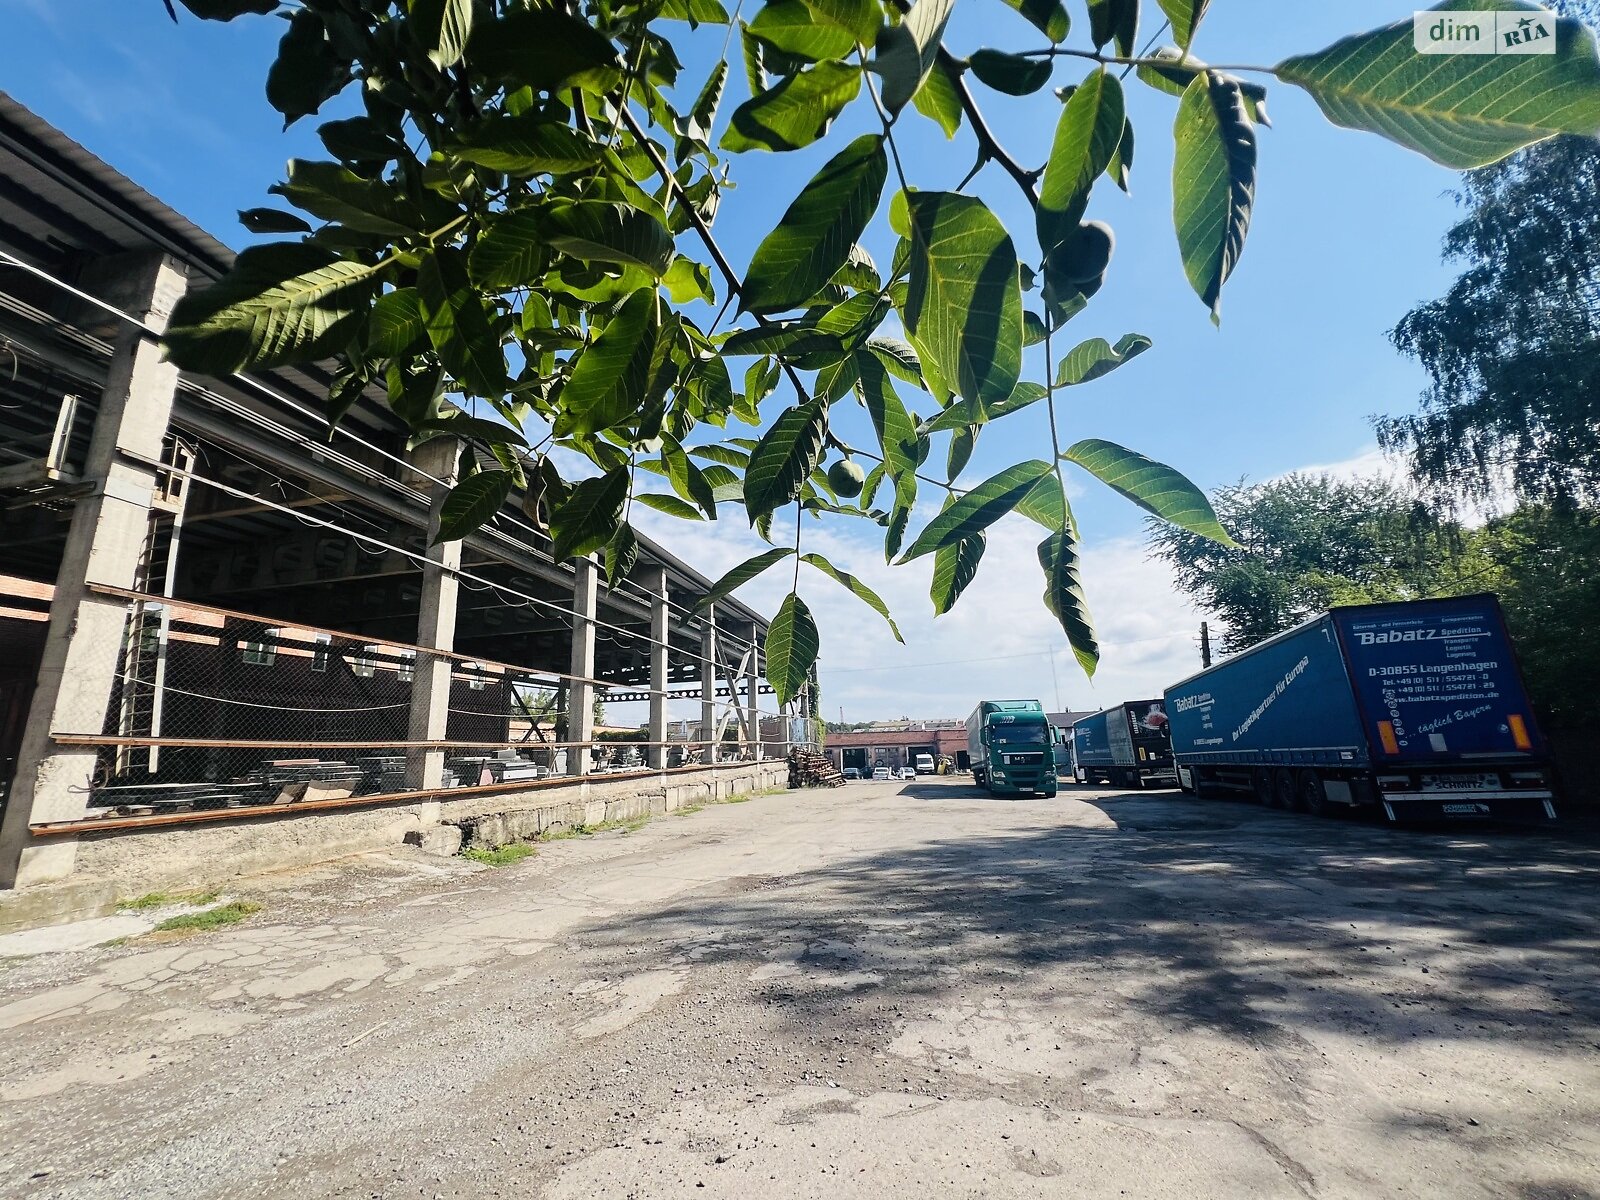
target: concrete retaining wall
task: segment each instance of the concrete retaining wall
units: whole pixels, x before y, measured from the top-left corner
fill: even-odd
[[[414,804],[253,818],[196,825],[82,835],[73,880],[108,884],[122,898],[170,888],[218,885],[240,875],[304,865],[400,845],[407,840],[421,840],[442,825],[460,827],[465,845],[491,848],[534,836],[544,830],[564,825],[591,825],[673,811],[679,807],[787,785],[787,763],[778,760],[613,779],[604,776],[530,791],[436,799]]]

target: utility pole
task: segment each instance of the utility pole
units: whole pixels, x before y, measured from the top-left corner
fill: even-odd
[[[1200,641],[1202,664],[1203,668],[1210,668],[1212,664],[1212,657],[1208,622],[1202,621],[1200,627]]]
[[[1064,711],[1062,708],[1060,688],[1055,661],[1054,649],[1052,645],[1049,656],[1056,703],[1056,712]]]

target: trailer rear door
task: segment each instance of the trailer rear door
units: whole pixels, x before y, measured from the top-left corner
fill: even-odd
[[[1440,762],[1459,759],[1531,756],[1544,752],[1497,601],[1491,595],[1342,610],[1334,612],[1373,751],[1382,762]]]

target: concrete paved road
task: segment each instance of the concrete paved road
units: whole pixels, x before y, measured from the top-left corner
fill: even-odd
[[[1531,834],[1419,833],[1270,813],[1239,804],[1073,790],[1054,801],[995,801],[943,779],[772,797],[543,848],[537,857],[501,871],[419,858],[363,859],[253,884],[265,911],[229,931],[14,961],[0,969],[0,1194],[33,1197],[871,1197],[1589,1197],[1600,1195],[1600,847]]]

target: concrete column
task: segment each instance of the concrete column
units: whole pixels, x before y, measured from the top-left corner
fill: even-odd
[[[701,662],[701,725],[708,743],[703,749],[702,762],[710,764],[717,762],[718,750],[716,735],[718,714],[716,704],[718,646],[717,641],[715,604],[706,608],[702,633]]]
[[[134,588],[148,528],[155,476],[170,418],[179,372],[162,360],[156,336],[126,325],[118,332],[83,474],[95,489],[75,506],[57,579],[39,673],[0,836],[0,887],[14,888],[66,878],[75,869],[76,841],[65,837],[34,842],[28,825],[81,817],[97,756],[93,748],[56,746],[51,732],[101,733],[115,680],[127,615],[127,603],[90,593],[90,584]],[[129,313],[162,330],[188,282],[181,263],[153,253],[106,265],[105,280]]]
[[[456,624],[459,569],[462,557],[462,542],[454,541],[432,545],[439,528],[441,503],[456,480],[459,446],[455,438],[440,436],[417,447],[410,456],[420,476],[413,482],[430,496],[431,508],[428,525],[429,561],[423,565],[417,630],[414,640],[418,647],[452,651]],[[439,741],[447,736],[453,660],[447,657],[419,656],[414,668],[407,741]],[[407,751],[407,787],[431,791],[443,787],[445,751],[414,748]]]
[[[568,741],[586,744],[593,741],[595,687],[587,681],[595,676],[595,624],[599,583],[599,568],[592,556],[574,559],[574,616],[569,674],[573,676],[568,693]],[[592,749],[587,744],[568,748],[568,774],[572,776],[588,775],[592,764]]]
[[[649,593],[651,610],[650,687],[648,730],[647,740],[651,742],[647,762],[657,770],[667,767],[667,691],[669,684],[669,619],[667,573],[665,568],[656,568],[654,574],[645,574],[644,583]]]
[[[751,758],[755,761],[761,761],[763,757],[763,744],[761,732],[761,719],[759,708],[761,674],[761,641],[759,627],[753,623],[748,628],[748,636],[751,645],[746,699],[748,734],[750,741]]]

